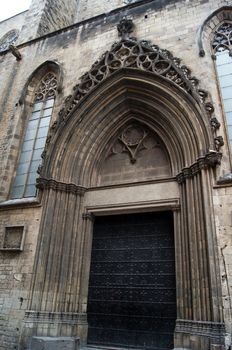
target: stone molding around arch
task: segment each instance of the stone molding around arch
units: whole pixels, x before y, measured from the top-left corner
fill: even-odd
[[[175,200],[179,205],[173,208],[175,238],[177,315],[174,337],[175,348],[188,348],[194,350],[224,350],[224,328],[218,255],[212,205],[212,185],[214,178],[212,169],[220,162],[221,153],[215,144],[217,125],[213,129],[210,123],[213,110],[212,104],[207,102],[205,93],[201,94],[192,82],[185,70],[178,67],[169,54],[152,47],[148,43],[126,38],[113,46],[112,51],[105,54],[100,61],[93,66],[91,72],[84,76],[81,83],[75,88],[73,96],[68,99],[48,139],[44,160],[38,185],[43,193],[42,200],[43,207],[32,281],[30,299],[21,338],[25,345],[34,335],[49,336],[51,322],[55,321],[52,336],[63,337],[71,334],[80,336],[82,345],[86,344],[88,327],[86,321],[86,306],[88,295],[88,282],[90,266],[93,223],[92,212],[88,213],[88,208],[93,207],[100,198],[102,208],[115,208],[118,204],[121,211],[133,206],[145,211],[146,203],[155,203],[155,209],[163,210],[165,203]],[[97,185],[92,179],[104,155],[105,146],[127,125],[133,125],[134,121],[143,124],[151,129],[165,145],[172,167],[172,177],[158,183],[128,184],[126,189],[122,186],[105,188]],[[129,62],[136,67],[127,66],[125,62]]]
[[[27,81],[22,91],[21,95],[19,99],[19,104],[22,105],[25,103],[25,99],[27,98],[28,90],[30,90],[34,91],[36,87],[42,78],[49,72],[55,74],[57,81],[57,92],[60,93],[62,89],[63,81],[63,70],[61,66],[58,62],[50,60],[47,60],[37,67],[31,74],[27,80]]]
[[[58,118],[52,125],[42,157],[43,163],[39,171],[42,174],[43,165],[46,161],[50,143],[54,140],[55,136],[64,126],[80,106],[83,101],[109,78],[121,71],[138,71],[153,74],[155,79],[159,78],[176,87],[185,92],[187,96],[194,99],[205,117],[214,138],[214,145],[211,145],[211,150],[219,152],[224,143],[222,136],[218,135],[218,131],[220,124],[214,114],[214,108],[212,102],[209,100],[207,92],[199,88],[199,82],[197,78],[191,76],[191,70],[181,63],[180,59],[173,56],[169,51],[161,49],[157,46],[145,40],[138,40],[133,37],[128,37],[132,27],[131,20],[123,19],[121,25],[125,25],[125,21],[129,22],[127,30],[130,31],[126,34],[124,33],[120,41],[113,44],[109,51],[106,51],[99,60],[94,63],[89,72],[85,73],[80,79],[80,83],[74,86],[72,95],[68,96],[65,100],[64,106],[60,112]]]

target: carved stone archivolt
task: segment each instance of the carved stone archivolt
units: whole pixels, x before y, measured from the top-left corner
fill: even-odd
[[[126,68],[133,68],[151,72],[164,77],[183,89],[194,97],[199,102],[205,102],[208,93],[198,88],[198,79],[191,76],[191,70],[181,63],[181,59],[175,57],[167,50],[163,50],[147,41],[143,40],[140,41],[135,38],[129,38],[127,39],[123,39],[119,42],[114,43],[109,51],[104,54],[99,61],[96,61],[89,72],[85,73],[81,78],[81,82],[74,87],[74,94],[67,97],[65,103],[65,107],[60,113],[60,118],[65,118],[70,114],[81,99],[97,85],[119,69]]]
[[[63,312],[86,314],[92,233],[92,222],[88,211],[96,205],[95,199],[102,195],[103,210],[109,211],[109,204],[116,209],[119,202],[123,210],[135,204],[136,187],[141,178],[136,178],[137,183],[131,197],[121,200],[128,185],[99,188],[98,171],[105,166],[104,162],[112,156],[112,165],[116,158],[122,160],[124,175],[126,163],[132,174],[143,158],[141,155],[148,145],[152,151],[159,149],[157,142],[147,144],[150,132],[162,142],[167,151],[172,177],[181,172],[176,179],[183,185],[175,187],[179,190],[180,210],[174,210],[175,247],[177,284],[176,289],[178,322],[175,334],[175,348],[191,348],[194,341],[194,349],[200,350],[222,348],[224,327],[223,322],[221,288],[215,225],[213,218],[212,200],[213,174],[210,169],[220,163],[221,155],[212,143],[219,124],[213,119],[213,105],[204,101],[204,96],[183,72],[183,68],[174,65],[174,61],[161,50],[153,48],[150,44],[131,39],[127,39],[115,44],[81,81],[68,101],[54,129],[59,131],[51,142],[46,164],[41,174],[44,178],[38,180],[38,185],[43,191],[43,204],[39,236],[35,261],[29,309],[36,313],[28,317],[33,321],[28,323],[25,332],[34,336],[40,330],[35,314],[40,312],[40,323],[48,323],[49,313],[58,313],[58,320]],[[166,186],[163,182],[160,193],[150,189],[148,183],[139,184],[143,189],[142,203],[162,198]],[[85,342],[87,337],[87,326],[73,328],[72,320],[68,316],[65,320],[65,332],[69,334],[80,334]],[[95,87],[112,74],[108,84],[102,84],[85,100],[81,100]],[[54,332],[54,336],[60,336],[64,334],[61,327]],[[81,193],[83,187],[89,189],[85,196],[75,195]],[[156,159],[151,151],[147,169],[151,164],[150,159]],[[129,58],[132,66],[121,72],[126,66]],[[94,190],[96,198],[92,200],[90,195]],[[169,77],[170,71],[174,71],[173,80]],[[44,329],[44,337],[51,331]],[[121,196],[116,196],[118,190]]]
[[[217,132],[220,124],[214,114],[214,109],[212,103],[207,101],[208,93],[198,87],[199,82],[197,78],[191,75],[191,70],[181,63],[180,59],[172,55],[168,50],[164,50],[146,40],[139,40],[133,37],[128,37],[132,30],[133,24],[130,19],[123,19],[118,26],[119,35],[123,37],[121,40],[113,44],[110,50],[105,52],[99,60],[94,63],[89,72],[85,73],[80,79],[80,83],[73,87],[73,94],[67,97],[65,101],[64,108],[59,112],[59,116],[50,129],[50,135],[43,154],[43,158],[46,159],[46,154],[51,140],[54,135],[66,122],[69,117],[77,107],[81,100],[97,86],[117,71],[129,68],[153,73],[154,75],[162,77],[179,87],[194,98],[198,105],[205,110],[211,125],[214,138],[218,137]],[[216,139],[214,149],[218,151],[222,145],[222,142],[218,143]]]

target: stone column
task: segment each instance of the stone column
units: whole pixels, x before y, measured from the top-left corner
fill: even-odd
[[[30,340],[33,336],[48,337],[72,337],[81,336],[81,338],[86,338],[87,327],[86,314],[80,311],[79,306],[79,296],[81,273],[82,273],[83,247],[84,241],[83,230],[85,223],[82,217],[82,206],[85,189],[79,186],[58,182],[54,180],[39,179],[38,187],[43,191],[43,212],[34,267],[34,274],[32,280],[30,300],[28,310],[25,316],[24,328],[22,333],[21,342],[21,348],[28,346]]]
[[[175,332],[175,348],[188,348],[192,350],[216,349],[220,350],[224,349],[224,326],[221,306],[221,294],[218,258],[217,256],[216,239],[213,217],[213,207],[211,201],[212,196],[211,189],[211,169],[204,166],[197,171],[191,172],[187,169],[183,169],[183,177],[180,182],[181,190],[181,209],[178,227],[179,228],[178,239],[176,248],[178,252],[177,257],[177,313],[178,313]]]

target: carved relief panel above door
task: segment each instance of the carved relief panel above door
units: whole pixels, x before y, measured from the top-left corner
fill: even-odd
[[[151,180],[161,178],[171,177],[171,168],[168,156],[165,147],[159,137],[150,129],[148,127],[136,122],[133,122],[124,126],[117,135],[107,146],[105,150],[105,157],[100,166],[98,181],[99,185],[107,185]]]

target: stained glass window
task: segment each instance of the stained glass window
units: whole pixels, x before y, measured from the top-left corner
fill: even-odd
[[[216,61],[216,65],[223,104],[224,106],[224,110],[227,123],[228,134],[231,150],[232,152],[232,23],[223,23],[215,32],[212,44]]]
[[[47,73],[41,81],[35,93],[35,97],[30,116],[25,132],[15,177],[11,193],[11,198],[13,199],[27,197],[32,197],[36,195],[36,179],[38,176],[37,171],[38,167],[41,162],[41,155],[44,149],[46,141],[55,98],[57,86],[57,81],[56,76],[52,73]]]

